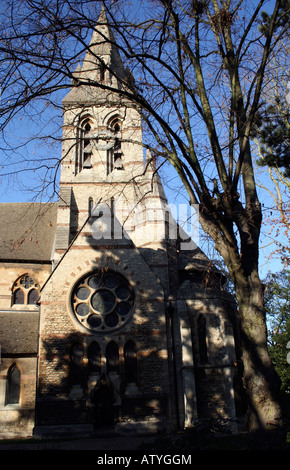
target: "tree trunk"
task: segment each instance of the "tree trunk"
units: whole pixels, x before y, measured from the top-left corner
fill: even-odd
[[[241,236],[241,246],[239,251],[230,223],[226,224],[226,219],[221,215],[218,222],[211,217],[212,211],[201,208],[200,215],[200,220],[204,229],[215,240],[215,247],[223,258],[228,268],[231,278],[234,282],[236,296],[238,303],[238,309],[240,332],[240,345],[243,374],[242,379],[247,401],[246,426],[251,436],[260,438],[262,444],[270,441],[272,446],[277,437],[280,445],[284,430],[283,425],[282,412],[280,404],[280,383],[268,352],[266,318],[264,306],[264,289],[258,273],[258,263],[259,253],[258,244],[261,219],[260,205],[256,203],[251,206],[255,209],[246,213],[240,204],[236,202],[231,214],[231,208],[223,206],[229,215],[228,220],[233,219],[233,213]]]
[[[246,391],[247,401],[247,413],[246,415],[247,427],[250,433],[255,434],[259,433],[261,437],[267,434],[272,435],[282,432],[283,426],[282,411],[279,404],[279,398],[280,382],[274,368],[267,349],[267,332],[264,305],[263,287],[257,272],[253,272],[250,277],[241,276],[236,284],[236,293],[239,306],[239,313],[241,333],[241,344],[243,368],[243,384]]]

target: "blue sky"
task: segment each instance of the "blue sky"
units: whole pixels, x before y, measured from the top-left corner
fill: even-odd
[[[1,166],[0,171],[0,202],[24,202],[36,200],[40,201],[56,200],[53,184],[47,185],[47,183],[55,178],[57,182],[59,178],[59,172],[55,175],[55,166],[61,154],[61,143],[57,140],[53,142],[46,140],[45,135],[58,136],[62,121],[61,113],[51,106],[46,108],[41,107],[45,104],[40,102],[29,110],[19,113],[8,127],[5,134],[6,150],[0,149]],[[260,241],[261,251],[260,261],[262,278],[269,271],[276,271],[282,268],[278,260],[269,257],[274,248],[272,229],[271,225],[264,225]],[[181,190],[178,179],[174,172],[166,167],[165,189],[169,203],[183,203],[187,201],[187,195]],[[265,190],[259,190],[264,213],[273,206],[273,202]],[[265,171],[263,178],[265,185],[272,184]],[[59,104],[67,92],[60,92],[57,97]],[[38,133],[42,137],[38,139],[33,139]],[[39,171],[35,171],[35,166],[39,167]],[[16,161],[18,166],[13,166]]]

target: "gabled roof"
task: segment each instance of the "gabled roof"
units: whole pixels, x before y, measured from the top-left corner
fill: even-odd
[[[57,210],[57,203],[2,203],[0,206],[0,261],[7,261],[46,262],[51,260],[56,226]]]

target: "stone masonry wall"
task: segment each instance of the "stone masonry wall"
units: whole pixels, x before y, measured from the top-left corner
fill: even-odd
[[[152,283],[154,276],[136,249],[132,248],[110,250],[106,249],[98,250],[89,246],[77,249],[76,245],[67,254],[59,264],[42,294],[40,325],[40,340],[39,375],[41,400],[45,400],[49,397],[68,399],[69,347],[78,338],[86,348],[95,339],[104,351],[108,342],[112,340],[116,341],[121,352],[126,340],[133,339],[137,346],[138,392],[139,396],[160,398],[168,395],[169,391],[168,383],[166,329],[163,289],[157,279]],[[129,280],[135,291],[135,301],[134,312],[130,321],[121,330],[98,334],[92,334],[83,328],[73,315],[70,304],[70,298],[71,292],[77,280],[84,274],[100,267],[116,270],[121,273]],[[151,409],[153,416],[155,411]]]

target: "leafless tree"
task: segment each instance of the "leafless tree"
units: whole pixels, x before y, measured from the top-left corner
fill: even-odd
[[[224,260],[234,285],[239,308],[244,385],[248,399],[248,428],[252,431],[266,431],[280,429],[282,421],[278,396],[279,384],[268,353],[263,292],[263,286],[259,277],[259,240],[262,218],[261,205],[257,195],[250,141],[256,113],[259,108],[269,60],[279,50],[277,46],[287,27],[287,1],[277,0],[267,16],[261,17],[262,10],[270,8],[268,1],[228,0],[161,0],[133,1],[119,0],[114,2],[104,1],[104,7],[113,35],[109,40],[117,47],[125,65],[129,68],[135,80],[118,77],[123,86],[118,89],[101,81],[90,81],[89,85],[118,92],[139,106],[144,124],[144,146],[151,149],[153,157],[160,162],[166,161],[173,167],[187,193],[190,204],[198,204],[201,227],[212,239],[218,252]],[[1,23],[2,39],[0,45],[2,99],[0,113],[0,129],[3,135],[13,119],[25,112],[27,116],[44,106],[60,107],[60,99],[67,88],[86,83],[73,73],[85,53],[102,2],[77,0],[7,0],[1,8]],[[95,57],[95,61],[102,63],[102,57]]]

